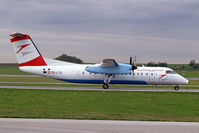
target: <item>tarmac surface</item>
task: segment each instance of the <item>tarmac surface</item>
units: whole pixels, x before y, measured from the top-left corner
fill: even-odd
[[[106,91],[143,91],[150,92],[148,91],[155,92],[199,92],[199,89],[181,89],[177,90],[171,89],[155,88],[112,88],[106,89],[95,87],[90,88],[92,87],[64,87],[48,86],[0,86],[0,88],[11,88],[15,89],[13,88],[20,89],[36,89],[53,90],[89,90]]]
[[[136,121],[123,121],[103,120],[71,120],[65,119],[67,120],[60,119],[62,120],[54,119],[22,119],[4,118],[0,118],[0,132],[3,133],[199,133],[199,123],[197,122],[158,122]]]

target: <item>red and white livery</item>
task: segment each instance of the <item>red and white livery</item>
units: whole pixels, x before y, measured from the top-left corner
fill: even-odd
[[[134,60],[132,63],[132,58],[130,58],[130,64],[124,64],[118,63],[113,59],[104,59],[101,63],[93,65],[94,64],[78,64],[60,61],[51,59],[43,58],[30,36],[27,34],[17,33],[9,35],[13,38],[10,39],[19,64],[19,69],[25,72],[31,73],[64,81],[75,83],[84,83],[99,84],[103,84],[103,88],[105,89],[109,88],[109,84],[131,84],[154,85],[175,85],[175,89],[179,89],[179,85],[184,85],[189,84],[189,81],[180,75],[176,73],[171,69],[166,67],[137,67]]]

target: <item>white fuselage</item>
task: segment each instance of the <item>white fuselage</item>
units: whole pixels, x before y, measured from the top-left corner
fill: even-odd
[[[19,32],[9,35],[13,38],[10,39],[14,52],[16,55],[19,65],[20,70],[31,73],[43,76],[65,81],[75,83],[84,83],[103,84],[103,88],[106,89],[110,86],[107,84],[141,84],[164,85],[179,85],[188,84],[189,82],[188,80],[176,73],[172,69],[161,67],[136,67],[134,63],[130,57],[130,64],[124,64],[118,63],[113,59],[108,58],[103,60],[100,64],[90,65],[91,64],[83,65],[66,62],[43,58],[36,46],[29,35],[20,33]]]
[[[140,84],[159,85],[182,85],[187,84],[190,82],[189,81],[180,75],[174,72],[172,69],[164,67],[139,67],[130,74],[115,74],[112,78],[110,82],[110,84]],[[100,74],[90,73],[85,70],[86,67],[91,65],[87,64],[88,65],[82,65],[76,64],[77,65],[56,66],[26,66],[20,67],[20,70],[31,73],[43,76],[65,81],[75,83],[88,83],[99,84],[103,84],[106,76],[105,74]]]

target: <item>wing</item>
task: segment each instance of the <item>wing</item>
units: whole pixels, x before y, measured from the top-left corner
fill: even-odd
[[[86,67],[85,70],[91,73],[104,74],[130,74],[131,72],[131,65],[125,64],[119,64],[113,59],[104,59],[101,64],[97,64],[92,66]]]

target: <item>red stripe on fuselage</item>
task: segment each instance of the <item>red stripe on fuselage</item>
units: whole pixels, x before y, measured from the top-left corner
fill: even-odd
[[[18,40],[23,40],[30,39],[29,35],[24,36],[26,37],[16,37],[11,39],[10,38],[11,42],[20,41]]]
[[[36,58],[27,62],[19,64],[20,67],[25,66],[47,66],[47,65],[42,56],[40,56]]]

